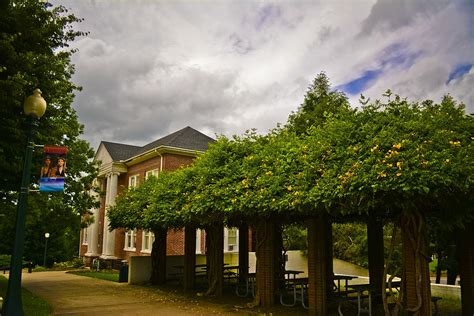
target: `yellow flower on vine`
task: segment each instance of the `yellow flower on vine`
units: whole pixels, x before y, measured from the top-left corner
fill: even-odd
[[[401,144],[399,143],[394,145],[391,147],[398,149],[402,148],[401,147]]]
[[[402,162],[398,161],[396,164],[399,169],[401,170],[402,168]]]

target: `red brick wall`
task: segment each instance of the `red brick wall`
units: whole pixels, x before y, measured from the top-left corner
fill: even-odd
[[[139,175],[139,183],[142,183],[144,181],[146,172],[155,169],[160,169],[161,163],[161,158],[162,157],[159,156],[155,157],[135,165],[129,167],[126,175],[126,179],[125,186],[128,186],[128,179],[130,176]]]
[[[173,171],[183,166],[188,166],[192,163],[195,158],[194,157],[184,156],[173,154],[164,154],[163,157],[163,170]]]
[[[184,231],[180,229],[181,230],[168,230],[167,239],[167,256],[176,255],[184,255]]]

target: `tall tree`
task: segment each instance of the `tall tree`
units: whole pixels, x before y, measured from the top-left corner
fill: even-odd
[[[76,91],[81,90],[70,79],[75,70],[70,59],[74,51],[67,46],[77,37],[86,34],[73,30],[73,24],[81,21],[62,6],[53,7],[51,4],[34,0],[10,0],[0,12],[0,135],[0,202],[1,212],[6,214],[0,224],[0,232],[3,237],[0,243],[0,253],[7,253],[11,251],[16,204],[20,183],[26,136],[25,118],[22,114],[24,99],[37,87],[41,89],[48,106],[45,114],[34,128],[34,143],[39,144],[49,144],[69,146],[69,154],[65,192],[53,194],[34,193],[30,194],[28,211],[25,256],[38,260],[42,252],[45,232],[51,233],[50,244],[51,255],[57,253],[57,259],[61,260],[77,252],[78,234],[80,227],[80,215],[86,212],[94,203],[88,192],[97,167],[92,163],[93,152],[88,143],[79,138],[83,131],[83,126],[79,123],[75,110],[71,107]],[[36,147],[33,159],[31,183],[38,183],[42,150]]]
[[[306,134],[309,128],[314,125],[319,126],[330,116],[338,115],[339,113],[348,111],[350,108],[349,102],[343,92],[335,90],[331,90],[329,79],[325,73],[321,71],[315,78],[307,91],[303,102],[296,112],[292,112],[288,118],[287,127],[298,134]]]

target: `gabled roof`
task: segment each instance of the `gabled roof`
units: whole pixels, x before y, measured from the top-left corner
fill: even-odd
[[[101,144],[103,144],[109,153],[113,160],[114,161],[124,160],[135,155],[133,154],[138,151],[141,147],[140,146],[136,146],[124,144],[110,142],[102,141]]]
[[[209,143],[215,142],[215,140],[188,126],[187,127],[154,141],[142,147],[124,144],[102,141],[102,142],[114,161],[125,160],[141,154],[158,147],[168,147],[177,148],[200,151],[207,151]]]

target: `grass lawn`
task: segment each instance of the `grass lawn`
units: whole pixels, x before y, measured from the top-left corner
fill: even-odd
[[[120,281],[119,280],[119,272],[116,270],[106,270],[96,271],[86,270],[84,271],[72,271],[68,272],[76,275],[89,277],[101,279],[116,282]]]
[[[33,294],[27,290],[23,288],[22,291],[22,299],[24,314],[27,315],[38,315],[36,316],[50,315],[52,311],[51,306],[44,300]],[[4,276],[0,276],[0,296],[5,299],[7,289],[8,281]]]

